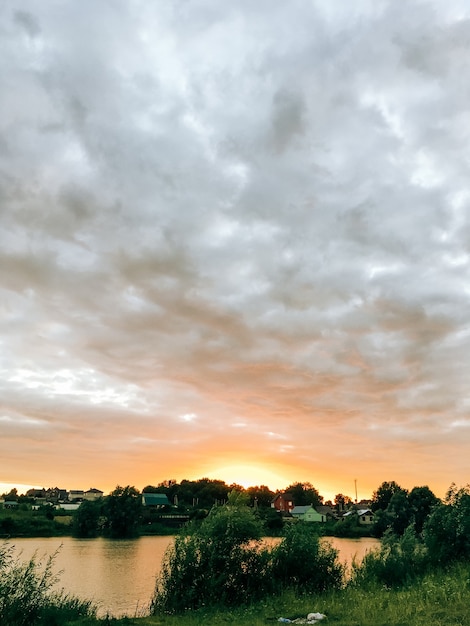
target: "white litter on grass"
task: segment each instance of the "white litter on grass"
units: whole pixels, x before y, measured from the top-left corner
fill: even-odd
[[[283,623],[302,624],[308,624],[312,625],[317,623],[326,617],[326,615],[319,613],[309,613],[305,619],[300,617],[292,620],[288,618],[280,617],[277,621]]]
[[[323,614],[316,612],[318,613],[310,613],[307,615],[307,619],[310,623],[312,620],[319,621],[325,618],[327,616]]]

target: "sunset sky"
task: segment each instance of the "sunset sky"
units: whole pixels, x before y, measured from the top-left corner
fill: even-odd
[[[365,499],[386,479],[407,487],[427,485],[441,498],[452,481],[460,486],[470,482],[470,10],[469,0],[233,0],[79,0],[1,0],[0,15],[0,492],[12,485],[112,490],[116,484],[143,486],[171,479],[211,477],[247,485],[265,484],[279,490],[294,481],[310,481],[327,499],[340,492]]]

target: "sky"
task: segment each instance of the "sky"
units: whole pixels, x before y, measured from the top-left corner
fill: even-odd
[[[112,490],[118,484],[142,487],[169,479],[215,478],[248,486],[264,484],[277,491],[296,481],[310,481],[326,499],[340,493],[367,499],[383,481],[395,481],[405,488],[427,485],[441,498],[453,481],[460,487],[470,481],[470,83],[470,8],[467,0],[289,0],[161,0],[154,2],[135,0],[2,0],[0,8],[0,485]]]

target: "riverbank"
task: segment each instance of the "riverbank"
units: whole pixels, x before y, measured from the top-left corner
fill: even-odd
[[[74,537],[73,516],[65,512],[53,515],[48,511],[37,511],[29,509],[19,510],[6,510],[0,508],[0,540],[11,540],[17,538]],[[318,525],[317,530],[322,536],[331,537],[355,539],[371,537],[370,528],[360,526],[339,528],[331,523]],[[165,525],[160,522],[153,522],[140,525],[136,536],[169,536],[177,534],[182,525],[175,526]],[[269,535],[273,536],[282,537],[289,523],[285,523],[285,528]],[[105,537],[106,533],[98,532],[92,537]]]
[[[287,594],[247,607],[234,610],[214,611],[197,611],[181,615],[99,620],[91,619],[64,623],[64,626],[104,626],[108,624],[116,626],[217,626],[232,624],[238,626],[264,626],[277,623],[280,617],[292,619],[306,617],[308,613],[317,612],[327,615],[325,621],[320,623],[342,626],[412,626],[448,626],[453,625],[470,626],[470,569],[469,565],[453,565],[447,572],[435,572],[426,576],[421,580],[401,590],[388,590],[384,588],[369,590],[350,588],[341,591],[300,598]]]

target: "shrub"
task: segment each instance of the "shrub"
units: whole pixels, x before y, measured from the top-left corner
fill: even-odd
[[[304,523],[293,524],[280,544],[273,548],[264,547],[260,541],[263,529],[263,524],[256,512],[247,507],[243,494],[232,492],[229,496],[227,505],[214,508],[200,524],[193,522],[185,528],[165,554],[151,606],[152,613],[165,612],[173,613],[204,607],[230,607],[249,604],[288,589],[296,593],[317,592],[342,587],[344,568],[338,561],[338,552],[329,545],[320,541],[312,526]]]
[[[58,579],[52,570],[55,554],[47,559],[44,565],[35,556],[26,562],[22,562],[13,555],[14,548],[5,544],[0,547],[0,623],[10,626],[32,626],[43,624],[54,626],[64,623],[64,619],[75,619],[94,616],[96,611],[90,602],[85,602],[67,595],[63,592],[54,592],[53,588]]]
[[[232,606],[246,603],[247,599],[260,599],[265,593],[266,582],[270,582],[267,572],[269,551],[260,547],[259,541],[262,529],[262,524],[252,511],[241,502],[233,494],[226,506],[214,508],[207,517],[198,525],[194,522],[187,526],[165,553],[152,604],[152,612],[164,611],[170,613],[213,605]]]
[[[445,564],[454,560],[470,560],[470,486],[458,489],[452,484],[446,496],[444,504],[438,505],[424,523],[423,533],[424,541],[429,551],[430,558],[436,563]]]
[[[402,537],[398,537],[389,531],[384,536],[381,547],[366,554],[360,565],[353,562],[350,584],[354,586],[373,586],[377,585],[393,588],[401,587],[427,572],[429,562],[428,555],[425,547],[417,538],[411,525],[405,531]]]
[[[321,592],[331,589],[337,589],[342,586],[344,574],[344,567],[338,560],[338,551],[327,543],[321,542],[315,528],[307,523],[301,522],[290,525],[282,542],[272,550],[272,579],[278,591],[289,588],[301,593],[306,592],[312,593]]]

